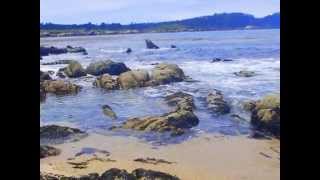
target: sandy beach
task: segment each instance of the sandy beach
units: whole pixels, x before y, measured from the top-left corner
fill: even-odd
[[[134,137],[108,136],[92,134],[87,137],[77,142],[67,143],[54,146],[62,150],[62,154],[58,156],[46,158],[40,160],[41,172],[51,173],[70,176],[78,176],[96,172],[101,173],[111,168],[118,168],[130,171],[137,168],[143,168],[166,172],[179,177],[184,180],[265,180],[280,179],[280,141],[275,139],[269,140],[262,140],[252,139],[245,136],[225,136],[217,134],[204,134],[198,137],[176,144],[155,147]],[[111,154],[108,157],[104,154],[97,153],[93,154],[83,155],[75,157],[76,153],[80,152],[83,147],[89,147],[107,151]],[[132,161],[137,158],[148,158],[163,159],[173,164],[160,163],[155,165]],[[85,162],[86,160],[87,164],[85,168],[73,168],[73,165],[67,162]]]

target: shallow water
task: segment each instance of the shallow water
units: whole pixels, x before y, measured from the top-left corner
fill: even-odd
[[[78,37],[48,38],[41,39],[41,44],[62,47],[67,45],[76,46],[81,46],[87,49],[89,55],[71,54],[55,55],[44,57],[41,62],[49,62],[64,59],[76,59],[85,67],[92,61],[110,59],[123,62],[132,69],[142,68],[149,69],[153,67],[152,63],[165,62],[177,64],[184,70],[185,74],[201,82],[193,83],[183,82],[155,87],[151,87],[129,90],[107,91],[95,88],[91,85],[94,78],[71,79],[76,83],[83,86],[83,90],[78,95],[62,96],[49,95],[45,102],[41,104],[41,124],[68,124],[90,132],[111,135],[132,135],[146,139],[151,142],[177,142],[188,139],[203,133],[221,133],[231,135],[246,134],[250,132],[250,126],[248,122],[231,119],[230,114],[237,114],[249,120],[249,115],[242,110],[240,106],[243,101],[251,99],[257,99],[269,93],[278,93],[280,88],[280,30],[243,30],[238,31],[187,32],[179,33],[144,34],[119,35]],[[170,111],[171,108],[164,103],[163,97],[177,91],[183,91],[191,94],[195,97],[197,109],[195,113],[200,118],[200,124],[182,137],[170,138],[166,135],[162,135],[150,133],[128,132],[112,132],[107,129],[112,126],[119,124],[129,118],[148,115],[158,115]],[[232,112],[228,115],[215,117],[206,110],[203,99],[212,89],[218,89],[222,91],[226,99],[232,106]],[[101,106],[107,103],[116,113],[119,119],[114,121],[103,115]],[[247,78],[235,76],[233,73],[242,70],[251,70],[256,72],[257,76]],[[144,39],[150,39],[161,48],[157,50],[145,50]],[[211,59],[216,57],[234,59],[232,62],[224,62],[210,63]],[[56,65],[46,66],[40,65],[41,70],[56,70],[66,65]],[[126,48],[130,48],[134,51],[130,54],[125,53]],[[171,44],[177,45],[178,49],[169,49]]]

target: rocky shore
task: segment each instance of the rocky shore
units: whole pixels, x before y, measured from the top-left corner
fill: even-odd
[[[48,96],[66,96],[71,95],[78,96],[83,91],[83,87],[79,84],[77,80],[88,77],[93,78],[90,87],[108,92],[135,90],[140,88],[159,87],[176,83],[192,83],[197,82],[187,75],[182,68],[176,64],[170,63],[159,63],[152,65],[152,69],[136,69],[128,66],[122,62],[117,62],[109,59],[96,61],[92,62],[86,66],[75,60],[68,59],[41,64],[46,66],[57,65],[66,65],[55,72],[51,71],[40,71],[40,104],[45,103]],[[156,115],[152,114],[148,115],[130,117],[105,131],[115,132],[123,130],[130,132],[165,134],[169,134],[171,138],[181,137],[194,128],[198,126],[201,121],[201,114],[197,112],[194,94],[184,92],[183,90],[178,90],[162,97],[165,105],[169,107],[169,111]],[[174,163],[158,158],[136,158],[133,162],[145,164],[140,167],[132,168],[129,170],[125,167],[119,167],[119,166],[104,168],[103,172],[92,172],[80,175],[61,174],[44,171],[40,171],[40,180],[58,180],[63,179],[67,180],[80,179],[85,180],[89,179],[96,180],[119,179],[140,180],[144,179],[177,180],[182,178],[170,174],[165,171],[159,171],[148,169],[149,165],[155,165],[164,164],[168,165]],[[249,122],[253,131],[260,133],[264,136],[269,136],[274,137],[280,140],[280,95],[268,95],[258,100],[252,101],[243,101],[243,110],[250,114]],[[40,125],[40,159],[44,161],[51,158],[58,158],[65,153],[64,145],[83,141],[91,135],[90,131],[80,129],[73,127],[54,125]],[[214,117],[220,116],[233,117],[238,117],[242,122],[247,120],[236,114],[229,115],[233,112],[235,104],[231,103],[230,97],[222,91],[217,89],[212,88],[202,99],[206,110]],[[71,157],[63,162],[72,165],[72,169],[86,169],[92,160],[103,163],[117,162],[117,159],[109,159],[110,153],[105,150],[97,150],[88,146],[85,150],[78,152],[78,156],[82,158],[84,154],[94,157],[85,161],[79,162],[70,161],[78,158],[77,156]],[[40,57],[56,54],[71,53],[81,53],[86,55],[87,51],[82,47],[74,47],[68,46],[64,48],[50,47],[40,47]],[[113,121],[116,121],[118,112],[112,108],[107,103],[100,106],[104,114]],[[243,70],[233,73],[240,78],[248,78],[258,75],[252,71]],[[151,41],[146,39],[146,45],[148,49],[158,49],[160,48]],[[212,62],[224,63],[232,60],[215,58]],[[102,158],[96,154],[104,154]],[[171,48],[177,48],[173,44]],[[126,53],[131,53],[131,49]]]

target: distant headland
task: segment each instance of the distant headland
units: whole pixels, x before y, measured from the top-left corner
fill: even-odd
[[[63,24],[45,23],[40,23],[40,37],[52,37],[75,36],[97,35],[120,34],[147,33],[179,32],[209,31],[218,30],[231,30],[254,29],[273,29],[280,28],[280,12],[278,12],[261,18],[257,18],[252,15],[248,14],[240,13],[226,13],[216,14],[208,16],[204,16],[181,20],[153,23],[133,23],[125,25],[118,23],[110,23],[112,24],[101,23],[100,25],[96,24],[89,23],[85,24],[75,24],[67,25]]]

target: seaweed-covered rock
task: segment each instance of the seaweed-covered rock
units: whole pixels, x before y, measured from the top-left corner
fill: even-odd
[[[222,92],[218,90],[213,90],[211,93],[210,92],[206,98],[207,106],[210,111],[214,113],[219,115],[220,114],[226,114],[230,112],[230,108],[226,101],[224,99]]]
[[[86,72],[89,74],[97,76],[99,75],[106,74],[106,73],[112,75],[119,75],[130,70],[124,63],[118,62],[114,62],[110,60],[106,60],[108,61],[99,61],[91,63],[86,69]]]
[[[262,99],[255,102],[255,103],[251,102],[251,107],[246,109],[251,110],[251,122],[255,129],[268,132],[275,136],[276,137],[280,138],[280,95],[270,95],[266,96]]]
[[[80,91],[81,87],[77,85],[73,84],[70,82],[65,81],[61,80],[55,80],[49,81],[51,80],[47,80],[42,83],[41,82],[41,87],[45,92],[52,93],[59,95],[72,94],[78,93]]]
[[[110,75],[106,74],[105,74],[103,75],[102,75],[98,77],[97,78],[93,83],[94,86],[106,89],[107,90],[115,90],[120,89],[120,87],[117,79],[113,79]]]
[[[88,134],[87,133],[82,131],[79,129],[62,126],[54,125],[46,125],[48,126],[44,126],[40,127],[40,139],[56,140],[59,139],[64,140],[71,139],[75,139],[79,138],[84,137]]]
[[[110,169],[106,171],[101,175],[100,179],[103,180],[136,180],[136,179],[133,175],[129,173],[125,170],[117,169],[118,168],[113,168],[111,169]]]
[[[148,86],[148,84],[147,84],[150,79],[148,72],[145,70],[133,70],[120,74],[119,78],[118,76],[118,81],[119,83],[121,88],[124,89],[129,89],[133,88],[142,87]]]
[[[87,74],[85,70],[79,62],[75,61],[71,61],[68,66],[59,70],[59,71],[63,71],[67,76],[71,78],[75,78],[83,76],[87,76],[85,75]]]
[[[133,118],[129,119],[120,126],[120,128],[137,130],[140,131],[151,131],[163,133],[161,132],[169,132],[173,135],[180,135],[184,133],[185,129],[189,129],[199,124],[199,120],[196,115],[192,111],[194,107],[192,96],[184,93],[176,93],[166,97],[166,100],[169,105],[175,105],[176,107],[174,111],[164,114],[160,116],[150,116],[138,118]]]
[[[43,145],[40,145],[40,159],[43,158],[45,158],[51,156],[56,156],[60,154],[62,152],[58,149],[50,146]]]
[[[185,78],[185,76],[183,70],[176,65],[174,64],[167,64],[163,63],[155,66],[151,71],[151,78],[152,84],[157,85],[166,84],[174,82],[180,82],[184,80]]]
[[[175,93],[174,93],[165,97],[165,101],[166,101],[168,105],[173,106],[177,106],[178,109],[182,109],[191,111],[195,108],[194,99],[193,101],[193,96],[189,94],[182,92],[177,92]]]

